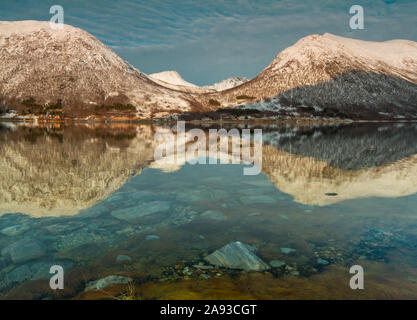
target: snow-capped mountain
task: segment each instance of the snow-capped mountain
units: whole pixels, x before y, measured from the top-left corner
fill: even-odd
[[[211,89],[213,89],[217,91],[221,91],[233,88],[238,86],[250,80],[244,77],[232,77],[227,79],[226,79],[214,84],[209,86],[205,86],[204,88]]]
[[[154,73],[149,75],[149,76],[152,80],[161,81],[166,83],[181,86],[183,86],[196,88],[199,87],[189,82],[185,81],[177,71],[162,71],[164,72]]]
[[[330,115],[339,113],[348,116],[360,118],[417,118],[417,42],[402,40],[395,40],[383,42],[372,42],[350,39],[328,34],[323,35],[311,35],[300,40],[294,45],[284,50],[255,78],[235,88],[219,93],[206,96],[203,103],[208,104],[209,99],[214,99],[220,102],[222,107],[231,106],[246,103],[245,108],[279,111],[284,108],[293,107],[308,107],[318,110],[331,109]],[[238,97],[251,97],[243,102]]]
[[[250,80],[243,77],[232,77],[221,81],[212,85],[200,87],[184,80],[180,74],[176,71],[163,71],[163,72],[151,74],[149,76],[152,80],[161,85],[173,89],[180,90],[184,90],[188,92],[199,93],[206,93],[226,90],[240,85]],[[189,88],[196,89],[191,91]]]
[[[165,71],[161,72],[148,75],[149,79],[163,87],[178,91],[180,91],[192,94],[201,94],[215,92],[214,89],[207,88],[203,88],[186,81],[182,77],[177,71]]]
[[[11,106],[18,109],[23,101],[30,99],[32,105],[46,105],[56,103],[60,98],[67,114],[83,116],[93,113],[94,106],[105,104],[111,104],[115,102],[126,105],[130,104],[136,107],[135,116],[146,118],[157,112],[172,112],[176,110],[186,111],[191,110],[192,97],[185,93],[168,89],[161,86],[150,80],[147,76],[119,57],[111,50],[90,34],[80,29],[65,24],[64,30],[54,30],[50,28],[49,22],[29,21],[19,21],[17,22],[0,22],[0,104]]]
[[[164,72],[147,76],[119,57],[111,50],[87,32],[68,25],[62,30],[51,30],[49,22],[29,21],[0,22],[0,112],[10,109],[22,113],[38,114],[60,109],[65,117],[78,118],[101,116],[119,119],[124,117],[135,118],[163,117],[170,114],[194,111],[208,111],[226,107],[261,110],[280,115],[295,116],[335,117],[357,119],[417,119],[417,43],[405,40],[395,40],[377,43],[344,38],[328,34],[307,36],[280,53],[257,77],[249,81],[243,78],[231,78],[209,87],[199,87],[186,81],[175,71]]]

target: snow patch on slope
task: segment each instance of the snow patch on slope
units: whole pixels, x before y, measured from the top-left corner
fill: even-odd
[[[381,61],[389,65],[401,68],[406,67],[408,61],[417,61],[417,43],[412,41],[404,40],[393,40],[382,42],[363,41],[361,40],[346,38],[327,33],[324,33],[323,37],[331,40],[349,51],[357,57],[361,57],[367,60]]]
[[[210,92],[221,91],[229,89],[240,85],[250,80],[244,77],[232,77],[213,84],[214,85],[200,87],[184,80],[180,74],[176,71],[162,71],[164,72],[155,73],[148,75],[149,78],[160,85],[178,90],[187,89],[182,87],[197,89],[201,89],[201,92]],[[179,86],[177,87],[171,87],[174,86]]]
[[[158,73],[150,74],[149,77],[153,80],[157,80],[165,82],[169,84],[196,88],[199,87],[189,82],[185,81],[177,71],[164,71]]]
[[[232,77],[227,79],[226,79],[214,84],[210,86],[206,86],[203,88],[212,89],[213,89],[217,91],[221,91],[236,87],[250,80],[244,77]]]
[[[417,43],[412,41],[404,40],[393,40],[382,42],[365,41],[354,39],[346,38],[327,33],[323,35],[311,35],[301,39],[292,46],[282,51],[264,71],[270,70],[276,72],[283,73],[290,72],[305,71],[304,68],[311,66],[313,62],[322,63],[327,63],[336,62],[342,58],[351,63],[351,67],[359,68],[366,71],[384,72],[398,77],[417,82],[417,75],[415,70],[417,66]],[[306,75],[309,77],[315,76],[313,75]]]

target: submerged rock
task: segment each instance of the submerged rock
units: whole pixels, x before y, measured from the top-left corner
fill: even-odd
[[[20,224],[21,225],[16,225],[8,227],[5,228],[0,231],[3,234],[7,236],[15,236],[20,234],[28,230],[29,228],[29,226]]]
[[[241,205],[240,201],[236,200],[234,201],[226,202],[221,204],[222,207],[225,208],[233,208]]]
[[[26,265],[22,265],[14,269],[5,275],[4,274],[4,279],[0,279],[0,290],[3,290],[8,287],[14,284],[29,280],[32,278],[32,272],[30,266]]]
[[[263,204],[274,204],[278,202],[278,200],[271,196],[265,195],[255,195],[251,196],[241,197],[240,199],[242,203],[247,205],[254,204],[262,203]]]
[[[49,225],[43,228],[46,230],[50,233],[56,235],[74,231],[83,227],[85,224],[79,221],[70,221],[72,222],[65,221],[67,222],[63,222]]]
[[[116,258],[116,262],[121,263],[127,263],[132,261],[132,258],[130,256],[126,255],[118,255]]]
[[[288,248],[281,248],[280,251],[284,254],[288,254],[292,253],[296,251],[296,249]]]
[[[145,237],[145,240],[150,241],[158,240],[161,238],[157,235],[149,235]]]
[[[133,221],[139,218],[141,218],[152,214],[162,212],[160,213],[166,212],[170,210],[171,206],[170,202],[166,201],[153,201],[149,202],[143,203],[137,206],[120,209],[112,211],[111,214],[114,217],[122,220]]]
[[[246,184],[258,187],[265,187],[269,188],[273,187],[273,185],[268,179],[265,179],[261,180],[245,181],[245,185]]]
[[[286,262],[284,261],[277,260],[273,260],[269,262],[270,266],[274,268],[277,268],[282,267],[286,265]]]
[[[87,283],[85,290],[85,292],[90,291],[96,291],[101,290],[109,286],[114,285],[122,284],[126,284],[132,281],[132,279],[128,277],[121,276],[115,275],[110,275],[110,276]]]
[[[249,213],[248,216],[251,217],[259,216],[262,214],[258,212],[252,212],[254,213]]]
[[[246,271],[263,271],[271,268],[270,266],[260,259],[255,253],[255,248],[249,245],[239,242],[233,242],[214,252],[205,258],[206,261],[213,265],[220,267],[224,267],[232,269],[242,269]]]
[[[327,260],[320,258],[317,259],[317,264],[324,265],[328,265],[329,263]]]
[[[59,265],[63,267],[65,272],[71,268],[76,264],[70,260],[48,260],[46,261],[40,261],[26,264],[19,266],[15,268],[11,271],[4,275],[4,279],[0,279],[0,290],[4,290],[6,288],[29,280],[44,279],[48,279],[53,275],[49,273],[51,267],[55,265]]]
[[[223,212],[215,210],[208,210],[201,214],[201,216],[202,218],[214,220],[220,221],[224,221],[227,220],[227,217]]]
[[[266,194],[271,193],[271,188],[263,188],[259,187],[257,188],[241,189],[240,188],[239,193],[243,194],[247,196],[263,196]]]
[[[187,189],[182,193],[178,193],[177,196],[177,200],[183,202],[197,202],[201,201],[214,200],[223,198],[227,198],[227,193],[226,195],[223,191],[217,190],[191,190]]]
[[[5,248],[1,252],[2,256],[8,258],[12,259],[13,263],[18,264],[39,258],[46,254],[46,249],[43,243],[33,238],[25,238],[18,241]]]

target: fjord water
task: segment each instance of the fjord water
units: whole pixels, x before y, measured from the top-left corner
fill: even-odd
[[[417,299],[417,125],[404,123],[360,124],[329,126],[249,125],[241,124],[236,128],[263,128],[262,167],[260,175],[244,176],[244,164],[193,165],[186,163],[162,164],[154,160],[155,132],[169,129],[147,125],[53,125],[37,126],[3,122],[0,126],[0,297],[29,299],[96,298],[184,299]],[[210,267],[203,258],[233,241],[254,245],[258,256],[273,267],[265,272],[248,272]],[[110,275],[131,277],[129,286],[122,285],[84,292],[88,283]],[[65,269],[65,290],[52,291],[49,286],[49,267],[60,264]],[[351,290],[349,268],[354,265],[361,265],[365,272],[365,290]]]

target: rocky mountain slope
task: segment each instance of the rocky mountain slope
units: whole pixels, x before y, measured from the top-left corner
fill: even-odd
[[[344,38],[328,34],[307,36],[282,52],[255,79],[231,78],[209,87],[199,87],[185,81],[177,72],[171,71],[147,76],[119,57],[111,50],[87,32],[67,25],[63,30],[51,30],[49,22],[27,21],[0,22],[0,109],[1,117],[12,117],[3,113],[8,110],[17,110],[20,117],[58,117],[82,119],[101,118],[116,120],[162,117],[170,114],[211,111],[231,107],[247,116],[254,110],[258,112],[258,117],[282,118],[287,117],[301,117],[386,120],[417,119],[417,43],[404,40],[395,40],[378,43]]]
[[[187,111],[192,109],[193,98],[185,93],[168,89],[159,85],[128,63],[120,58],[111,50],[91,35],[83,30],[67,25],[61,30],[50,29],[49,22],[29,21],[20,21],[16,22],[0,22],[0,101],[0,105],[30,113],[45,111],[45,106],[52,106],[52,110],[63,108],[66,114],[72,116],[85,116],[101,110],[100,106],[104,104],[106,112],[117,111],[125,111],[133,116],[146,118],[157,112],[175,112],[176,110]],[[111,108],[116,103],[116,108]],[[61,104],[57,103],[61,99]]]
[[[311,111],[326,111],[324,115],[334,116],[338,114],[342,116],[357,118],[392,118],[396,119],[409,118],[417,118],[417,43],[404,40],[395,40],[378,43],[344,38],[328,34],[322,35],[311,35],[300,40],[294,45],[281,52],[256,78],[230,90],[205,96],[205,104],[209,105],[210,100],[216,100],[224,107],[246,104],[243,108],[279,112],[284,109],[292,108],[294,117],[307,107]],[[220,107],[213,104],[213,109]]]

